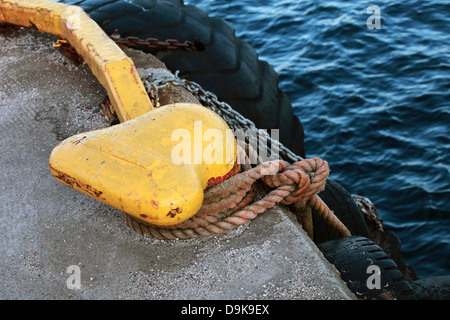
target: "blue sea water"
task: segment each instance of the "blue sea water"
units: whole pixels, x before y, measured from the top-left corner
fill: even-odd
[[[332,170],[331,177],[345,186],[350,192],[366,196],[374,202],[382,216],[385,229],[394,231],[402,241],[402,254],[408,264],[414,266],[420,278],[450,274],[450,1],[397,1],[375,0],[366,1],[258,0],[185,0],[185,4],[193,4],[208,12],[210,16],[223,18],[235,27],[237,35],[252,45],[262,59],[270,63],[279,75],[281,89],[288,95],[297,114],[304,126],[306,139],[305,146],[308,157],[318,156],[328,161]],[[366,8],[376,4],[380,9],[380,29],[369,29],[366,22],[371,15]]]

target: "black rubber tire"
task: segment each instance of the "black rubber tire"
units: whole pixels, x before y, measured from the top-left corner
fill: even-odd
[[[359,235],[369,238],[369,231],[363,216],[349,192],[336,181],[328,179],[326,185],[325,190],[318,194],[319,196],[334,213],[339,220],[348,228],[352,235]],[[321,243],[340,238],[340,235],[323,219],[321,215],[314,210],[312,210],[313,226],[313,239],[315,243]]]
[[[352,236],[330,241],[318,245],[319,248],[329,262],[333,264],[340,273],[342,278],[346,283],[350,290],[360,299],[383,300],[387,299],[408,300],[415,300],[417,299],[410,284],[406,281],[402,280],[403,275],[397,268],[397,266],[393,260],[389,259],[386,253],[381,248],[365,237],[359,236]],[[366,272],[369,265],[375,265],[379,267],[381,272],[381,289],[369,289],[367,286],[367,281],[371,274]]]
[[[450,276],[438,276],[436,277],[422,279],[411,282],[411,286],[418,300],[450,300]]]
[[[387,253],[389,258],[396,262],[398,269],[402,272],[404,276],[404,280],[411,282],[418,279],[418,277],[414,267],[406,264],[401,253],[401,242],[398,236],[392,231],[385,230],[383,231],[370,232],[370,238],[374,243],[378,245]]]
[[[278,76],[272,67],[267,63],[258,59],[257,53],[249,44],[236,37],[234,28],[225,21],[218,18],[210,18],[206,12],[192,5],[184,5],[183,0],[137,0],[133,1],[115,0],[59,0],[59,2],[81,6],[109,35],[117,28],[121,37],[136,36],[141,38],[176,39],[181,42],[188,40],[195,42],[200,51],[173,50],[157,51],[144,47],[137,48],[155,55],[173,72],[180,70],[180,76],[199,83],[203,88],[216,94],[220,100],[227,102],[236,110],[251,120],[261,129],[279,129],[280,141],[296,154],[305,157],[303,128],[301,122],[294,113],[290,101],[280,89],[278,83]]]

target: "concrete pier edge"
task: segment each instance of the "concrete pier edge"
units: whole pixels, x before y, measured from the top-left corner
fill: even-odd
[[[106,93],[85,64],[76,65],[52,45],[58,38],[35,31],[23,29],[0,35],[0,126],[2,134],[0,141],[0,202],[4,204],[0,208],[0,299],[145,299],[166,300],[259,299],[352,300],[356,298],[341,279],[336,269],[329,264],[289,211],[281,205],[269,210],[247,225],[229,233],[195,240],[160,241],[146,238],[129,229],[123,222],[119,211],[60,184],[51,175],[48,166],[49,154],[59,141],[78,133],[103,128],[109,125],[101,113],[93,112]],[[163,65],[155,57],[131,50],[126,50],[138,69],[154,68],[163,69]],[[161,104],[195,99],[181,89],[171,88],[161,96]],[[68,271],[72,265],[80,269],[81,288],[69,288],[68,281],[72,273]]]

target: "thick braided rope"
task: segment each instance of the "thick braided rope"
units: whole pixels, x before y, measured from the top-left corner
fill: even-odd
[[[330,225],[334,227],[342,236],[349,236],[350,232],[317,195],[324,188],[329,172],[328,163],[318,158],[301,160],[291,165],[282,160],[273,161],[262,163],[255,167],[235,175],[223,182],[206,191],[202,207],[197,214],[182,223],[172,226],[162,227],[149,224],[137,218],[124,213],[123,215],[126,222],[132,229],[151,238],[164,239],[187,239],[221,233],[238,228],[279,203],[287,205],[295,203],[296,207],[306,209],[312,207],[318,211]],[[257,194],[251,190],[254,184],[259,179],[273,189],[260,200],[253,202]]]

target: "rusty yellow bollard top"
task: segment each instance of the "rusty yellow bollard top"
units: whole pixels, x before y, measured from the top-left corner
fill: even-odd
[[[161,107],[137,118],[112,127],[77,135],[65,140],[54,149],[50,157],[50,170],[57,180],[98,200],[154,225],[167,226],[178,224],[195,215],[202,205],[204,190],[234,174],[239,168],[234,135],[222,118],[210,110],[196,104],[175,104]]]

